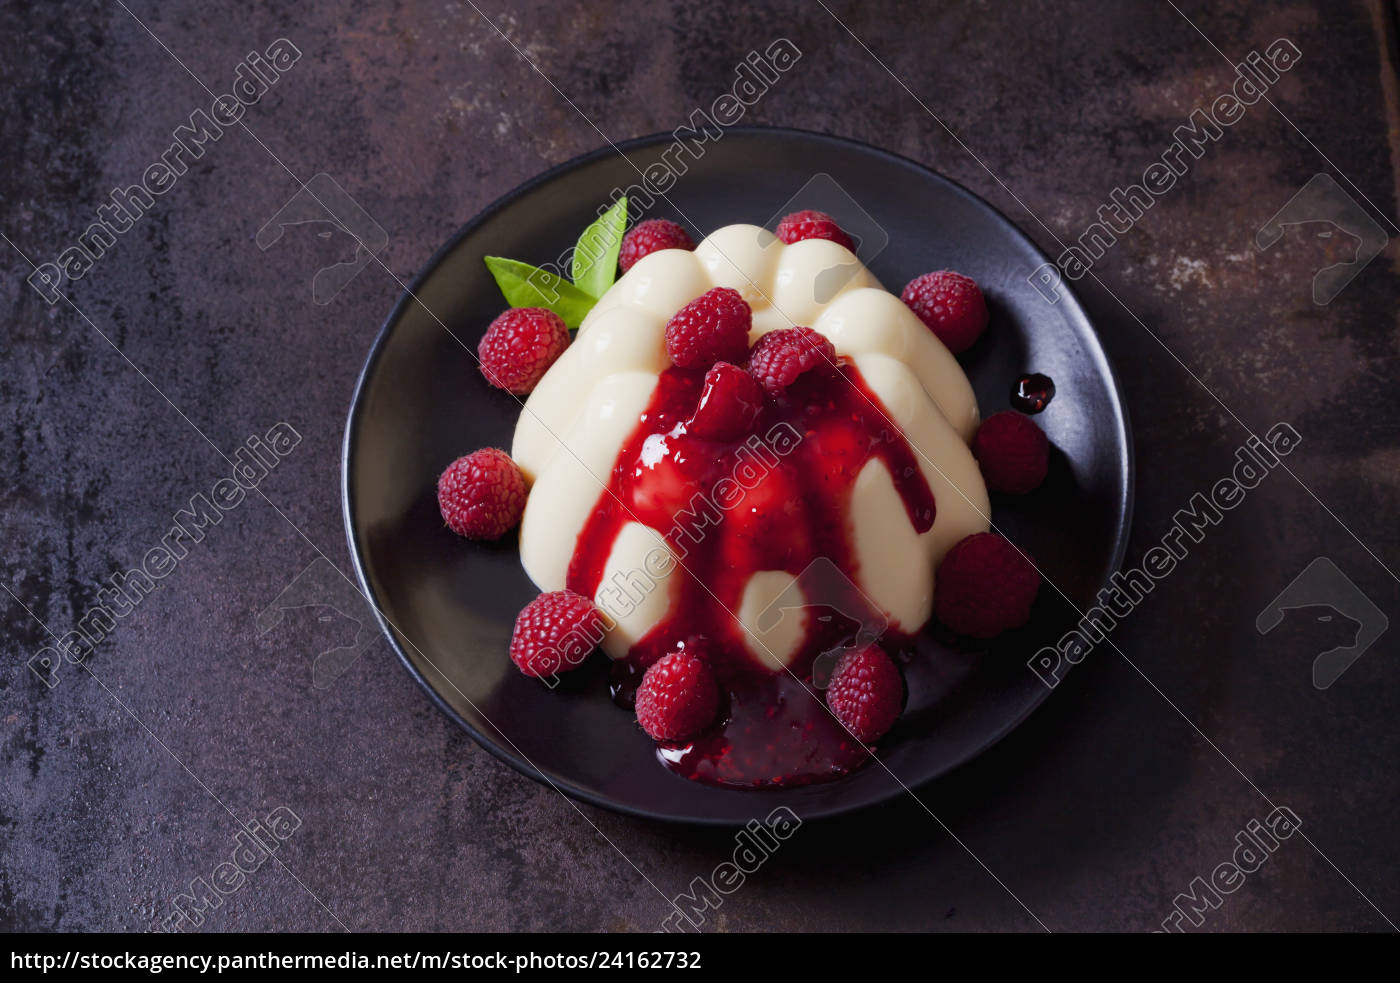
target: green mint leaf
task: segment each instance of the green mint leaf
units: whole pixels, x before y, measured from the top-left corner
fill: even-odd
[[[572,258],[572,278],[575,285],[591,296],[599,299],[615,281],[619,253],[627,222],[627,198],[624,196],[585,229],[578,239]]]
[[[511,307],[544,307],[559,315],[570,329],[577,328],[596,301],[594,297],[557,275],[522,262],[488,255],[484,261]]]

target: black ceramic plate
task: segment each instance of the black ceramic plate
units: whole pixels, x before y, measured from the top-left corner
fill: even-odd
[[[481,744],[528,776],[596,805],[658,819],[735,825],[785,804],[804,819],[844,812],[894,797],[965,762],[1007,734],[1052,692],[1026,667],[1028,656],[1069,629],[1077,616],[1053,588],[1043,587],[1031,624],[981,651],[958,650],[930,636],[907,671],[910,708],[879,749],[880,760],[837,782],[792,789],[741,791],[695,784],[666,771],[632,717],[608,700],[606,659],[600,655],[553,691],[519,674],[506,650],[515,614],[537,593],[521,569],[514,540],[488,547],[469,543],[445,531],[436,506],[435,483],[440,470],[458,455],[483,446],[509,447],[520,408],[513,398],[483,384],[473,356],[478,339],[504,303],[481,259],[491,253],[542,264],[560,256],[615,188],[627,189],[671,143],[667,134],[584,155],[530,181],[475,217],[437,253],[388,317],[365,366],[351,406],[343,460],[344,509],[353,562],[397,654],[438,705]],[[1051,306],[1026,281],[1046,257],[1000,213],[968,191],[910,160],[854,142],[790,129],[730,128],[646,214],[692,225],[694,239],[728,223],[772,221],[790,207],[844,208],[832,198],[846,195],[874,221],[863,229],[863,254],[888,241],[868,265],[893,290],[928,269],[955,268],[979,280],[993,308],[988,334],[962,359],[985,415],[1007,407],[1011,381],[1029,369],[1051,375],[1059,392],[1038,420],[1056,448],[1047,485],[1025,500],[993,499],[994,522],[1034,556],[1045,573],[1082,611],[1121,561],[1129,527],[1132,480],[1130,437],[1120,392],[1095,332],[1072,295]]]

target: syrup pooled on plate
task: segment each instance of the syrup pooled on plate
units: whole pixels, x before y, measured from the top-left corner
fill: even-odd
[[[1051,378],[1041,373],[1029,373],[1018,378],[1011,390],[1011,403],[1014,408],[1026,414],[1037,414],[1045,409],[1055,394],[1055,384]]]
[[[662,588],[671,592],[666,616],[636,643],[614,671],[614,694],[625,703],[646,666],[675,649],[700,650],[713,667],[727,698],[724,721],[687,746],[660,748],[665,764],[692,779],[723,785],[799,784],[841,776],[864,761],[867,752],[832,717],[818,691],[809,686],[816,657],[849,643],[876,614],[854,584],[855,567],[847,520],[854,481],[868,461],[878,457],[888,470],[914,531],[924,533],[933,525],[937,506],[912,449],[853,365],[844,362],[810,372],[764,408],[748,436],[725,442],[687,434],[685,425],[699,401],[704,372],[671,367],[662,373],[651,401],[619,455],[609,481],[578,538],[568,573],[568,588],[588,597],[598,593],[612,546],[624,524],[638,521],[663,534],[680,561]],[[831,579],[848,585],[849,597],[831,596],[830,586],[819,593],[821,606],[777,612],[776,616],[807,618],[802,646],[785,668],[757,664],[750,654],[736,617],[747,583],[759,571],[785,571],[796,578],[823,559],[845,576]]]

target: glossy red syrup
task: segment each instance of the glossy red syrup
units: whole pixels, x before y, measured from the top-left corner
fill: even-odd
[[[1041,373],[1029,373],[1019,377],[1013,385],[1011,391],[1011,400],[1013,407],[1024,413],[1032,415],[1044,411],[1055,394],[1055,384],[1051,378]]]
[[[770,399],[746,438],[724,441],[702,439],[685,431],[700,398],[704,372],[674,368],[664,371],[649,406],[619,454],[608,485],[578,539],[568,574],[568,588],[591,597],[597,593],[614,540],[624,524],[637,520],[662,533],[681,561],[661,589],[669,590],[670,612],[614,668],[613,699],[627,706],[644,669],[669,651],[695,648],[710,660],[727,695],[724,716],[708,733],[684,747],[662,747],[658,753],[667,766],[691,779],[730,786],[796,785],[838,777],[861,764],[867,753],[832,719],[811,679],[814,660],[852,641],[862,623],[883,628],[883,621],[854,586],[856,572],[847,518],[854,481],[871,457],[884,461],[914,528],[922,534],[934,523],[935,501],[906,439],[852,365],[842,362],[838,368],[808,372],[780,398]],[[776,616],[806,618],[806,642],[788,670],[775,671],[748,655],[736,617],[745,585],[756,571],[783,570],[799,578],[807,603],[795,596],[793,609]],[[613,580],[617,597],[636,597],[656,581],[641,573]]]

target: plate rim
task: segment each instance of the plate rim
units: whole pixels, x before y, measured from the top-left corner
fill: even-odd
[[[355,504],[351,481],[355,445],[368,386],[394,328],[404,311],[448,255],[490,218],[541,185],[595,160],[674,140],[671,131],[662,131],[617,142],[612,141],[546,169],[497,197],[463,224],[424,262],[382,322],[353,386],[341,450],[341,506],[351,563],[360,590],[369,602],[375,620],[400,662],[438,708],[488,752],[523,775],[572,798],[620,814],[677,825],[729,828],[742,827],[742,820],[710,816],[684,816],[637,807],[578,786],[560,774],[551,775],[513,751],[491,740],[457,712],[427,679],[399,642],[396,629],[383,613],[383,604],[371,585],[354,522]],[[1111,385],[1111,402],[1118,419],[1118,437],[1124,452],[1120,468],[1123,492],[1119,505],[1123,518],[1114,533],[1113,551],[1101,586],[1106,586],[1125,560],[1134,520],[1136,466],[1134,438],[1122,385],[1096,325],[1069,282],[1059,284],[1088,329],[1089,353]],[[1047,262],[1053,262],[1035,242],[998,207],[951,178],[910,157],[856,139],[796,127],[744,124],[726,127],[726,134],[814,140],[866,153],[915,170],[994,214],[1027,248]],[[935,774],[908,784],[896,776],[897,785],[882,795],[858,803],[839,804],[806,817],[803,822],[829,819],[881,805],[963,768],[1002,741],[1048,699],[1055,688],[1047,687],[1024,711],[993,732],[965,758]],[[739,794],[762,795],[764,790],[741,790]]]

